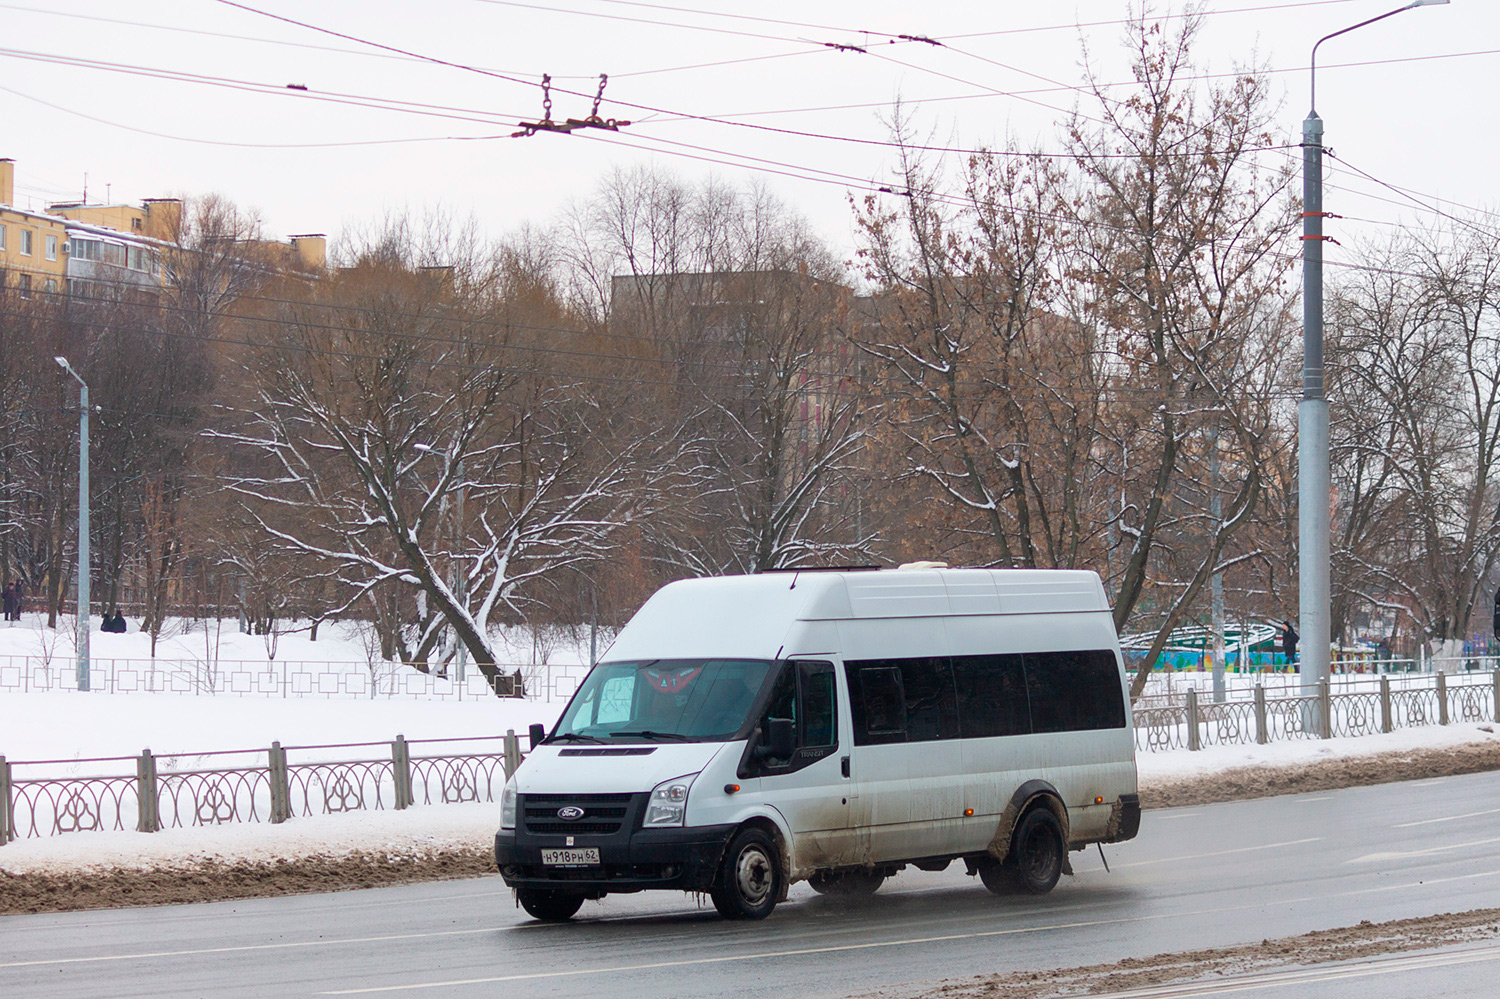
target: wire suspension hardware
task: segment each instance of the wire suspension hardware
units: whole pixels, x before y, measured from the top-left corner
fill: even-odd
[[[528,137],[544,131],[567,134],[581,128],[594,128],[615,131],[632,123],[628,120],[607,119],[599,117],[599,109],[608,79],[608,74],[600,73],[598,88],[593,100],[591,112],[586,118],[569,118],[560,123],[552,121],[551,79],[550,74],[543,74],[542,82],[543,98],[543,115],[541,120],[533,122],[519,122],[520,130],[511,134],[511,138]]]

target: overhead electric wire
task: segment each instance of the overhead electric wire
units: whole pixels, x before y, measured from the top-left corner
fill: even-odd
[[[737,124],[750,124],[730,121],[737,118],[886,108],[890,106],[889,100],[846,104],[775,108],[750,111],[718,112],[712,115],[679,115],[674,112],[663,112],[670,116],[658,120],[665,122],[677,120],[706,120]],[[1428,61],[1450,58],[1464,58],[1500,54],[1500,48],[1418,56],[1353,61],[1321,65],[1321,69],[1359,68],[1399,63]],[[1308,72],[1308,66],[1292,67],[1269,67],[1252,71],[1231,71],[1191,74],[1176,77],[1176,81],[1189,82],[1231,78],[1257,74],[1276,75]],[[939,103],[992,98],[998,94],[980,93],[911,98],[908,103],[914,104]],[[1078,89],[1076,85],[1061,84],[1054,87],[1044,87],[1002,92],[1004,96],[1043,94]],[[1124,80],[1092,85],[1100,90],[1137,86],[1138,80]]]
[[[900,34],[869,29],[826,25],[749,15],[629,0],[597,0],[602,3],[663,10],[707,16],[776,24],[787,26],[872,35],[906,41],[928,41],[926,37],[914,34]],[[1057,30],[1072,30],[1085,27],[1111,26],[1133,23],[1132,19],[1115,19],[1091,22],[1078,22],[958,34],[946,34],[939,36],[944,39],[971,38]],[[1266,4],[1248,7],[1204,10],[1196,13],[1202,16],[1271,11],[1349,3],[1356,0],[1293,0],[1293,2]],[[1170,20],[1196,15],[1170,12],[1154,16],[1151,20]]]
[[[236,148],[291,149],[334,148],[444,141],[475,141],[508,138],[508,134],[457,136],[421,136],[417,137],[306,143],[252,143],[168,134],[125,124],[115,120],[103,118],[50,102],[1,85],[0,90],[58,111],[101,124],[131,132],[176,141]]]
[[[463,108],[391,98],[371,97],[332,91],[306,89],[301,85],[273,84],[98,60],[25,50],[0,48],[0,56],[53,64],[123,73],[171,81],[212,86],[252,93],[278,95],[337,104],[423,115],[430,117],[469,121],[492,125],[504,125],[507,117],[497,112]]]
[[[147,29],[191,34],[199,36],[281,46],[342,55],[413,62],[424,61],[416,57],[386,52],[373,52],[363,48],[346,48],[193,28],[177,25],[152,23],[58,10],[0,3],[0,10],[8,10]],[[820,45],[787,52],[693,64],[623,72],[612,74],[614,78],[640,76],[707,68],[826,52],[825,48]],[[553,79],[595,80],[598,74],[553,74]],[[508,72],[520,75],[541,75],[519,70],[502,70],[491,67],[483,67],[498,72]]]
[[[1345,158],[1334,155],[1330,150],[1327,155],[1360,176],[1398,195],[1419,208],[1447,219],[1491,239],[1500,240],[1500,231],[1486,228],[1442,209],[1429,204],[1400,188],[1386,182],[1351,163]],[[1494,213],[1485,212],[1488,216]]]

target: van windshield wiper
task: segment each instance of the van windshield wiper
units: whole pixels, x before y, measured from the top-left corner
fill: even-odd
[[[580,733],[569,732],[555,735],[546,741],[550,742],[567,740],[570,741],[585,741],[595,743],[601,743],[605,741],[596,736]]]
[[[691,742],[695,741],[692,737],[673,732],[664,732],[649,730],[636,730],[634,731],[613,731],[608,734],[612,737],[638,737],[659,739],[683,742]]]

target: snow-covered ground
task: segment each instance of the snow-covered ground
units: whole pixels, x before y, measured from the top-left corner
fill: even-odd
[[[287,746],[387,742],[402,734],[407,740],[465,738],[503,735],[510,728],[524,736],[530,723],[552,724],[563,704],[497,698],[463,701],[323,699],[274,699],[158,694],[107,695],[55,692],[21,694],[0,692],[0,754],[13,761],[66,760],[135,755],[148,748],[158,757],[196,756],[214,751],[263,749],[276,740]],[[349,758],[348,752],[328,751],[323,758]],[[321,758],[317,751],[298,755],[303,762]]]
[[[156,658],[164,661],[257,663],[265,666],[270,660],[345,664],[365,669],[379,657],[368,623],[353,621],[326,622],[319,628],[317,641],[312,640],[308,622],[283,622],[274,637],[240,633],[235,619],[217,621],[170,618],[157,644]],[[506,664],[525,665],[540,662],[571,664],[587,661],[589,639],[585,629],[571,635],[564,629],[495,628],[490,635]],[[69,615],[59,619],[57,629],[46,628],[46,614],[28,611],[19,622],[0,622],[0,657],[30,657],[63,666],[71,664],[74,654],[75,619]],[[130,620],[126,634],[100,633],[96,617],[90,635],[90,653],[97,659],[151,660],[151,636],[139,631],[139,620]],[[601,648],[607,638],[601,633]]]

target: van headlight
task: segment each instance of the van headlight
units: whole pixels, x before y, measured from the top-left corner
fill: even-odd
[[[504,785],[501,800],[501,812],[500,829],[505,830],[512,830],[516,827],[517,807],[518,794],[515,781],[513,777]]]
[[[684,825],[688,794],[693,781],[699,775],[695,773],[674,778],[659,785],[652,790],[647,806],[643,823],[643,828],[675,827]]]

